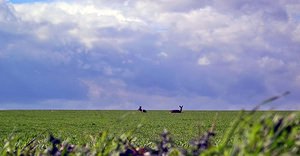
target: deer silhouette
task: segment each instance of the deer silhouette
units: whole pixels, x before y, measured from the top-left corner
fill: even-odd
[[[182,111],[183,106],[179,106],[180,108],[180,110],[171,110],[170,113],[181,113]]]
[[[146,113],[147,111],[148,110],[142,109],[142,105],[141,107],[140,105],[138,111]]]

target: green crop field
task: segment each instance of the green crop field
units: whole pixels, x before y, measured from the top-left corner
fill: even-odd
[[[103,131],[107,131],[113,135],[120,135],[126,132],[134,130],[133,136],[134,136],[138,139],[134,142],[140,146],[150,146],[154,145],[159,136],[164,129],[168,129],[177,146],[187,146],[190,140],[198,136],[209,129],[214,122],[216,135],[213,141],[215,145],[218,143],[231,123],[238,115],[240,111],[185,111],[180,114],[172,114],[167,111],[150,111],[146,113],[142,113],[137,111],[56,111],[38,110],[34,111],[0,111],[0,146],[3,147],[3,140],[7,138],[10,134],[20,136],[24,143],[28,142],[33,138],[39,135],[48,135],[52,133],[57,137],[64,139],[68,139],[70,143],[79,144],[84,144],[90,139],[90,135],[94,136]],[[292,112],[275,112],[281,114],[288,114]],[[257,112],[258,117],[266,112]]]

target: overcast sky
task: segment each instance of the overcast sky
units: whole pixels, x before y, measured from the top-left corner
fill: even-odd
[[[300,109],[300,0],[294,0],[139,0],[62,0],[58,1],[10,0],[0,0],[0,109],[136,109],[140,104],[146,109],[169,109],[176,108],[180,105],[184,105],[184,109],[212,110],[217,109],[251,109],[259,102],[269,97],[280,94],[286,91],[291,91],[290,95],[278,100],[264,108],[289,109]]]

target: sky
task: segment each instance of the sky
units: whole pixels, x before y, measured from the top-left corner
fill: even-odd
[[[75,0],[36,1],[32,0],[0,0],[0,109],[136,109],[141,105],[145,109],[176,109],[180,105],[184,105],[183,109],[196,110],[229,110],[250,109],[265,99],[278,95],[286,91],[291,91],[290,95],[282,98],[262,108],[267,109],[300,110],[300,0],[204,0],[200,1],[192,0]]]

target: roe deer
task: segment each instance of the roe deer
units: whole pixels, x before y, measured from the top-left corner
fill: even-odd
[[[141,107],[140,105],[138,111],[146,113],[147,111],[144,109],[142,109],[142,105]]]
[[[183,106],[179,106],[180,108],[180,110],[171,110],[170,113],[181,113],[182,111]]]

